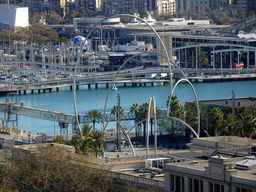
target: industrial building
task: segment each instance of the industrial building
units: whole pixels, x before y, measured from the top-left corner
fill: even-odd
[[[29,18],[28,7],[21,7],[5,4],[1,5],[0,6],[0,30],[4,29],[8,30],[12,29],[11,30],[17,31],[19,27],[28,27],[29,25]]]

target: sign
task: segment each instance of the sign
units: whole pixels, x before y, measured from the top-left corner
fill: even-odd
[[[192,132],[190,132],[190,143],[193,143],[194,133]]]

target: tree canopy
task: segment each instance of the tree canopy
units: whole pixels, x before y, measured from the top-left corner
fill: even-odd
[[[0,184],[1,190],[6,191],[87,191],[92,192],[107,191],[111,188],[112,180],[106,177],[98,165],[92,165],[97,161],[90,158],[90,160],[85,156],[81,156],[72,155],[65,150],[56,147],[50,144],[49,143],[46,147],[38,148],[36,153],[19,153],[19,157],[10,159],[10,165],[1,166],[4,172],[1,176],[2,180]]]

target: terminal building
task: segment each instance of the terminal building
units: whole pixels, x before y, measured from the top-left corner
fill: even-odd
[[[168,192],[174,191],[189,192],[230,192],[228,191],[237,192],[256,192],[256,160],[255,153],[252,153],[252,148],[255,147],[255,140],[231,136],[220,136],[218,137],[211,137],[194,139],[194,143],[189,145],[190,149],[204,153],[203,158],[211,157],[207,160],[194,160],[183,162],[176,164],[167,163],[164,170],[165,178],[165,191]]]
[[[2,29],[11,30],[17,31],[19,27],[28,27],[29,25],[28,11],[28,7],[20,7],[6,4],[2,4],[1,6],[0,4],[0,32]]]

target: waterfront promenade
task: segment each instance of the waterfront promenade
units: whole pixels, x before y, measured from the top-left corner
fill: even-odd
[[[245,69],[241,70],[235,69],[227,69],[223,70],[215,69],[183,69],[183,72],[187,75],[188,81],[189,79],[192,83],[203,82],[215,82],[234,81],[238,81],[255,80],[256,76],[255,69]],[[48,79],[43,81],[33,82],[24,82],[22,81],[14,83],[4,83],[0,84],[0,95],[4,95],[8,93],[26,94],[29,93],[41,93],[50,92],[54,90],[57,91],[64,87],[69,87],[70,90],[74,89],[73,84],[73,79],[71,76],[70,78],[60,79]],[[168,74],[168,68],[161,69],[157,68],[156,69],[138,70],[138,71],[123,73],[117,76],[116,80],[114,81],[115,85],[123,87],[131,86],[132,87],[154,85],[155,84],[161,84],[166,85],[170,80],[169,76],[162,77],[158,76],[151,78],[145,78],[145,74],[163,74]],[[77,91],[81,86],[85,85],[89,89],[93,88],[98,89],[98,86],[103,84],[107,89],[111,84],[112,80],[114,76],[114,73],[108,74],[110,73],[92,73],[91,77],[88,75],[84,77],[77,77],[76,84],[75,82]],[[173,78],[174,82],[176,82],[183,77],[176,68],[173,72]]]

